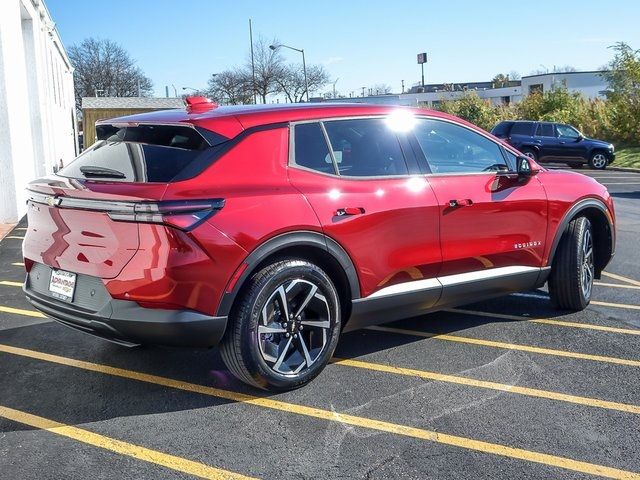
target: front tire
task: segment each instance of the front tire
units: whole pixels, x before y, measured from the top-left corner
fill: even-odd
[[[603,152],[596,151],[592,154],[590,158],[589,163],[590,168],[598,170],[605,170],[608,164],[608,160]]]
[[[578,311],[585,309],[591,300],[594,277],[594,252],[593,233],[591,223],[587,217],[578,217],[570,222],[560,241],[552,266],[552,270],[549,280],[549,291],[552,304],[557,308]]]
[[[290,390],[304,385],[317,376],[325,367],[332,355],[337,344],[341,326],[340,307],[337,291],[328,275],[317,265],[303,260],[287,259],[272,263],[253,275],[243,288],[232,311],[229,325],[220,346],[223,361],[232,373],[243,382],[262,389],[276,391]]]

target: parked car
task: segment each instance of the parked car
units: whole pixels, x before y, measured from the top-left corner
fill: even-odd
[[[581,168],[585,163],[594,169],[604,169],[615,160],[614,146],[610,143],[599,140],[587,138],[571,125],[561,123],[526,121],[504,121],[499,123],[493,128],[491,133],[497,137],[503,139],[527,156],[538,162],[563,162],[574,168]]]
[[[28,227],[23,245],[26,296],[36,308],[65,325],[124,345],[151,344],[197,347],[219,346],[225,363],[237,378],[257,387],[279,391],[299,387],[317,376],[332,356],[340,333],[470,302],[539,287],[548,282],[551,300],[560,309],[582,310],[590,301],[593,284],[615,252],[614,204],[605,187],[588,177],[571,172],[549,171],[473,125],[441,112],[385,106],[338,104],[220,107],[203,98],[189,98],[186,110],[151,112],[98,122],[98,142],[57,173],[28,184]]]

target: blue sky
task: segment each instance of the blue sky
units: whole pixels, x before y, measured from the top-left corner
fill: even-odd
[[[118,42],[128,51],[154,83],[156,95],[164,97],[165,85],[175,84],[180,92],[182,86],[205,87],[210,74],[245,62],[249,50],[248,17],[253,19],[254,39],[260,34],[269,39],[276,37],[283,43],[305,49],[308,63],[324,64],[340,93],[361,92],[361,87],[384,83],[399,92],[403,78],[407,87],[420,81],[420,70],[415,55],[425,50],[430,55],[426,68],[426,82],[463,82],[489,80],[497,73],[515,70],[525,75],[543,67],[571,65],[581,70],[595,70],[609,61],[612,52],[607,47],[617,41],[625,41],[640,50],[640,2],[636,0],[582,1],[559,0],[499,1],[430,1],[326,0],[318,2],[279,0],[208,0],[111,0],[107,2],[71,0],[45,0],[64,43],[67,47],[89,36],[108,38]],[[288,61],[299,61],[299,53],[283,50]]]

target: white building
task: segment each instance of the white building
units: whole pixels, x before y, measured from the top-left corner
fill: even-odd
[[[583,72],[549,73],[522,77],[521,82],[522,91],[525,96],[537,90],[545,92],[558,87],[563,87],[572,92],[577,92],[590,99],[599,98],[603,98],[608,85],[602,75],[603,71],[587,71]]]
[[[510,86],[494,88],[491,82],[475,82],[447,84],[437,84],[425,85],[424,92],[416,91],[424,89],[420,87],[412,87],[412,93],[380,95],[375,96],[343,98],[329,101],[347,101],[363,103],[390,104],[412,106],[422,105],[435,108],[440,102],[458,99],[471,91],[476,92],[480,98],[489,100],[495,105],[517,103],[527,96],[535,91],[545,92],[558,87],[565,87],[571,92],[577,92],[589,99],[603,98],[608,86],[602,75],[602,71],[582,72],[550,73],[522,77],[520,81],[510,82]]]
[[[76,154],[76,124],[74,98],[73,69],[48,11],[42,0],[0,0],[0,131],[2,135],[0,142],[0,223],[15,223],[26,212],[25,197],[25,186],[30,180],[50,172],[60,161],[69,162]]]

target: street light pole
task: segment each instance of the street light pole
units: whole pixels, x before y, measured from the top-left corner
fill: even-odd
[[[282,47],[290,49],[302,53],[303,69],[304,79],[305,85],[305,89],[306,101],[309,102],[309,93],[307,73],[306,66],[305,54],[304,49],[300,49],[286,45],[282,44],[276,45],[270,45],[269,48],[274,51]]]
[[[303,64],[303,69],[305,84],[305,90],[307,104],[309,101],[309,91],[308,86],[307,73],[306,66],[304,49],[301,49]]]

